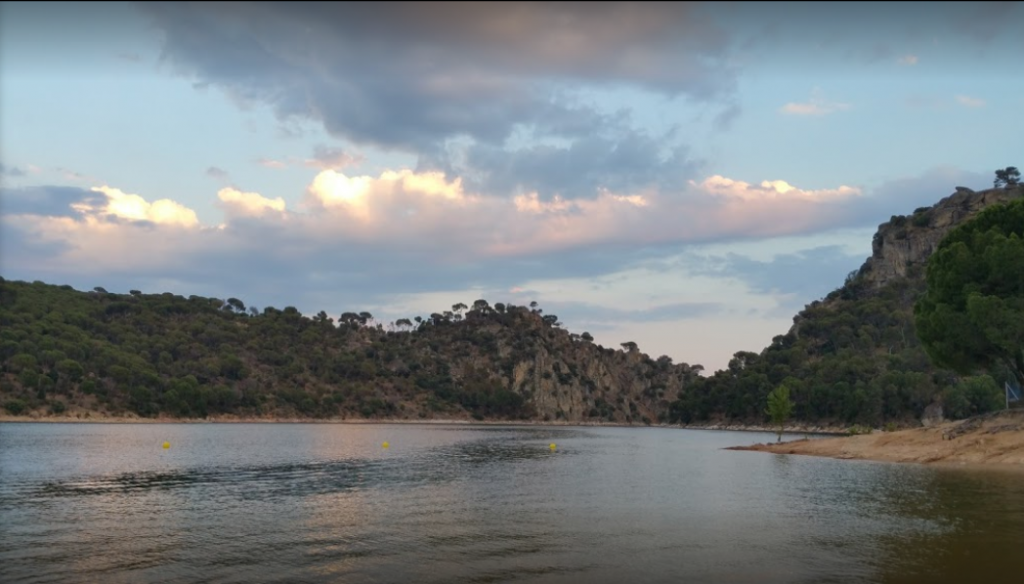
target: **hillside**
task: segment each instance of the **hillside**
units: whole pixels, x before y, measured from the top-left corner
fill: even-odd
[[[0,285],[0,405],[13,415],[59,413],[187,417],[218,415],[277,418],[464,419],[515,419],[649,423],[665,419],[669,403],[699,372],[665,357],[654,360],[631,346],[619,351],[592,344],[589,334],[575,335],[560,328],[555,315],[544,315],[539,308],[475,302],[471,308],[459,303],[452,310],[384,325],[367,313],[344,313],[336,322],[325,313],[305,317],[294,308],[249,310],[241,300],[175,296],[171,294],[111,294],[100,288],[90,292],[41,283],[2,281]]]
[[[877,427],[885,423],[916,424],[920,419],[963,418],[1002,406],[1002,383],[1009,374],[1003,370],[973,378],[962,378],[933,366],[914,333],[913,304],[925,288],[925,263],[948,231],[987,207],[1021,197],[1024,191],[1021,186],[976,192],[962,187],[933,206],[920,208],[907,216],[895,216],[880,226],[873,239],[873,252],[860,269],[850,274],[845,283],[822,300],[813,302],[795,316],[792,328],[760,353],[737,352],[726,368],[689,386],[671,408],[670,421],[688,423],[718,420],[762,421],[766,395],[783,381],[791,388],[795,420],[825,424],[862,424]]]

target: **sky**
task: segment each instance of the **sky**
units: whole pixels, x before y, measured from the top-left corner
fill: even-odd
[[[369,311],[381,323],[439,312],[479,299],[523,305],[535,301],[573,333],[589,332],[605,347],[635,341],[643,352],[715,371],[739,351],[759,351],[788,330],[797,311],[835,289],[871,254],[871,234],[893,215],[932,205],[959,187],[988,188],[996,168],[1022,166],[1024,7],[1018,2],[882,3],[729,2],[470,3],[172,2],[120,3],[2,2],[0,20],[0,273],[4,278],[109,290],[238,298],[250,306],[296,307],[305,314]]]

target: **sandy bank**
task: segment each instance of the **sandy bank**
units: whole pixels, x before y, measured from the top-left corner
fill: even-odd
[[[784,454],[795,454],[849,459],[936,464],[1003,466],[1024,468],[1024,410],[1012,410],[1008,412],[997,412],[960,421],[946,423],[926,428],[832,438],[815,439],[732,447],[731,450],[750,450]]]

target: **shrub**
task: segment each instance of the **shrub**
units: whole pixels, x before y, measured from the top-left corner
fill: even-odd
[[[19,399],[12,399],[7,401],[4,405],[4,407],[7,411],[9,413],[16,416],[21,414],[28,408],[25,402]]]

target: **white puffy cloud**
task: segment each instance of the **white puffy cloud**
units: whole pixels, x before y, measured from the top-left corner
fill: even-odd
[[[407,169],[397,171],[387,170],[378,177],[366,176],[349,176],[334,170],[326,170],[318,173],[308,188],[307,205],[337,211],[364,225],[377,224],[415,223],[422,227],[426,224],[445,220],[445,213],[481,204],[481,198],[468,195],[464,192],[461,177],[449,180],[443,172],[429,172],[417,173]]]
[[[194,211],[170,199],[161,199],[150,203],[137,194],[129,194],[117,189],[105,185],[91,188],[91,191],[104,194],[105,199],[98,204],[90,202],[82,202],[72,205],[74,209],[84,215],[113,217],[131,221],[148,221],[156,224],[183,227],[194,227],[199,224],[198,217]]]
[[[323,258],[370,253],[388,266],[410,261],[448,266],[596,252],[600,249],[628,250],[649,247],[744,240],[812,232],[857,222],[861,190],[850,186],[813,190],[803,189],[779,179],[755,184],[716,175],[669,193],[655,189],[621,193],[601,188],[592,198],[544,198],[534,191],[506,199],[468,191],[461,177],[438,172],[403,169],[372,175],[348,175],[335,170],[324,170],[314,176],[298,209],[288,209],[285,200],[227,186],[216,193],[225,220],[217,225],[201,225],[194,211],[167,198],[152,202],[109,186],[94,187],[72,206],[76,213],[69,217],[23,214],[18,219],[36,243],[49,243],[47,263],[161,269],[161,262],[192,263],[198,272],[212,260],[208,250],[215,249],[219,256],[269,257],[292,270],[346,270],[344,262],[323,264]],[[87,196],[89,192],[102,194],[102,198]]]
[[[217,195],[227,213],[242,216],[259,216],[269,210],[280,212],[285,212],[286,204],[283,198],[268,199],[256,192],[243,192],[231,187],[227,187],[218,191]]]
[[[699,183],[690,180],[692,186],[712,195],[749,201],[782,200],[780,199],[816,201],[839,200],[863,195],[860,189],[844,185],[834,189],[806,190],[798,188],[783,180],[762,181],[758,186],[746,182],[731,179],[718,175],[714,175]]]

